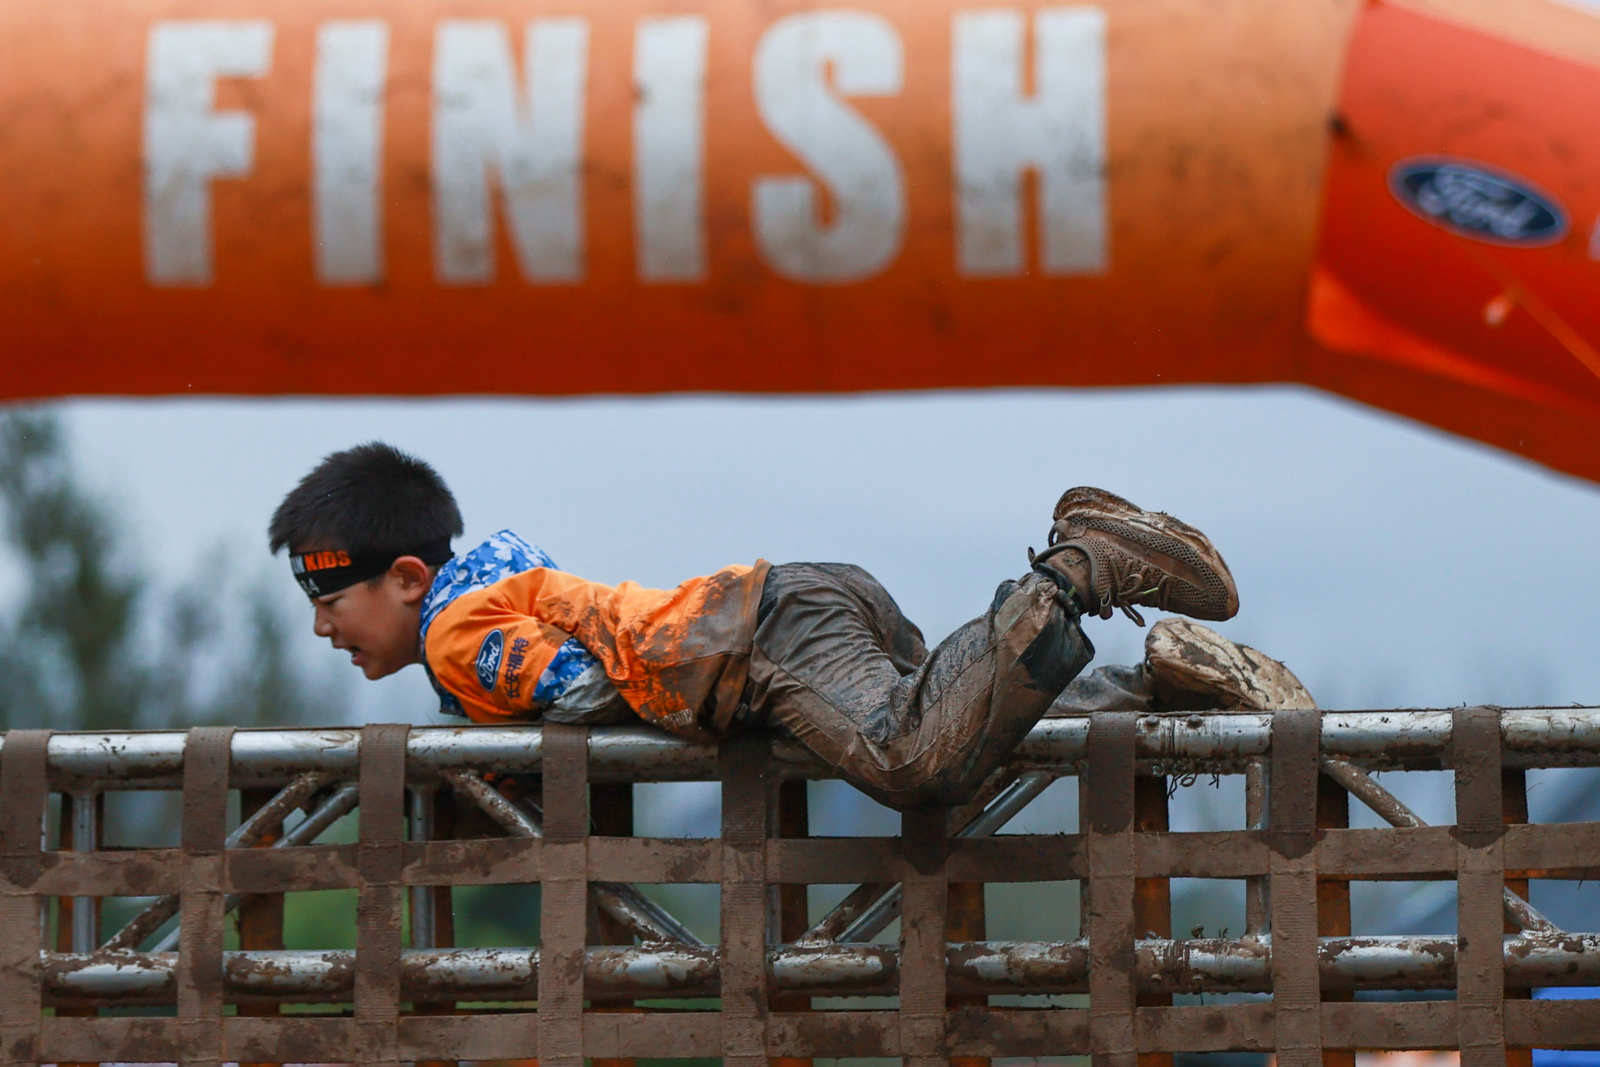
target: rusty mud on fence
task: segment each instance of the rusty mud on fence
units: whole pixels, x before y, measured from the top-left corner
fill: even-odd
[[[1600,1047],[1600,1014],[1577,1002],[1527,1000],[1535,987],[1600,985],[1600,933],[1563,930],[1529,904],[1527,879],[1600,877],[1600,823],[1524,824],[1523,768],[1600,765],[1600,708],[1255,714],[1215,713],[1046,720],[1020,748],[1014,777],[965,810],[907,818],[906,838],[809,838],[800,780],[826,773],[783,740],[754,738],[735,754],[634,729],[403,729],[80,735],[14,732],[0,739],[0,1059],[9,1063],[207,1056],[365,1061],[670,1056],[760,1058],[879,1054],[927,1059],[1096,1053],[1104,1057],[1229,1049],[1277,1050],[1286,1064],[1350,1048],[1469,1048],[1475,1063],[1517,1055],[1519,1047]],[[1373,879],[1455,879],[1460,937],[1352,934],[1347,883]],[[450,886],[541,883],[543,944],[482,948],[454,945]],[[985,939],[981,883],[1077,883],[1083,910],[1073,936],[1054,942]],[[633,838],[630,791],[601,782],[722,780],[722,839]],[[180,849],[123,851],[98,840],[96,795],[123,789],[178,790],[187,802]],[[1169,834],[1166,791],[1151,773],[1250,773],[1248,830]],[[1167,884],[1171,878],[1244,879],[1250,920],[1237,936],[1173,936]],[[281,948],[282,893],[356,890],[357,949]],[[1429,826],[1369,773],[1391,767],[1453,771],[1460,825]],[[1059,777],[1078,777],[1086,802],[1081,834],[995,833]],[[638,885],[700,883],[719,887],[722,934],[710,944]],[[825,915],[807,914],[806,885],[858,885]],[[1454,1001],[1354,1002],[1358,990],[1455,992]],[[361,817],[355,844],[317,845],[318,835],[353,808]],[[143,897],[142,910],[113,929],[97,906],[103,897]],[[1351,795],[1389,824],[1385,829],[1347,829]],[[533,775],[531,791],[502,791],[484,782],[484,771]],[[246,798],[246,817],[227,825],[218,798],[230,787]],[[237,915],[240,947],[223,951],[223,915]],[[1173,997],[1255,993],[1196,1006]],[[330,1015],[283,1014],[288,1005],[314,1005]],[[879,936],[898,917],[899,943]]]

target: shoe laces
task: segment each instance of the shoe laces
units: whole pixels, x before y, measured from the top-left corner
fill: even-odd
[[[1149,589],[1140,589],[1142,575],[1132,572],[1125,575],[1117,575],[1113,572],[1117,587],[1111,598],[1111,604],[1120,610],[1140,628],[1146,625],[1144,616],[1125,599],[1155,595],[1159,595],[1162,591],[1164,579]],[[1091,562],[1090,566],[1092,574],[1095,565]],[[1102,617],[1110,617],[1108,612]]]
[[[1097,591],[1101,575],[1101,562],[1095,553],[1068,539],[1059,527],[1052,527],[1048,535],[1048,548],[1037,557],[1041,560],[1068,547],[1074,548],[1083,554],[1090,577],[1091,592],[1100,602],[1093,613],[1104,619],[1112,618],[1112,607],[1121,611],[1141,629],[1146,625],[1144,617],[1128,600],[1155,596],[1157,604],[1163,603],[1166,584],[1171,576],[1163,573],[1153,586],[1143,587],[1149,579],[1137,568],[1123,572],[1118,569],[1114,557],[1106,561],[1106,566],[1110,571],[1109,593],[1104,599],[1099,598]],[[1029,554],[1030,563],[1034,563],[1035,555],[1030,547]]]

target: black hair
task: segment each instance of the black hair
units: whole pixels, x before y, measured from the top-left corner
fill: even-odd
[[[339,548],[355,554],[413,555],[423,546],[462,534],[463,520],[453,495],[432,466],[384,443],[373,441],[328,455],[287,494],[274,513],[268,527],[270,547],[273,554],[286,547],[292,552]]]

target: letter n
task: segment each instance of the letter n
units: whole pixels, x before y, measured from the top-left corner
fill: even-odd
[[[434,101],[432,144],[435,270],[440,281],[457,284],[487,284],[496,274],[489,186],[491,175],[498,178],[506,206],[512,241],[522,274],[530,281],[560,282],[580,279],[583,260],[581,173],[588,24],[574,17],[530,20],[525,35],[526,88],[521,95],[506,30],[498,21],[446,20],[438,27],[433,65]]]

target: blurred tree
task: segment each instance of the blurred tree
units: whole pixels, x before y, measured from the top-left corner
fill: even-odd
[[[74,469],[60,421],[48,413],[23,409],[0,415],[0,552],[10,557],[12,580],[0,585],[0,728],[47,726],[54,729],[180,728],[195,724],[276,725],[340,719],[337,691],[312,684],[290,659],[287,626],[259,572],[241,579],[220,546],[201,559],[195,572],[176,590],[160,589],[130,551],[123,522],[105,502],[82,485]]]
[[[152,671],[134,655],[133,638],[143,579],[116,571],[111,560],[115,530],[108,514],[75,484],[58,422],[45,415],[25,411],[0,416],[0,488],[6,545],[14,554],[19,588],[9,594],[0,613],[0,676],[8,680],[0,695],[0,726],[46,726],[68,729],[135,725],[135,715],[152,693]]]

